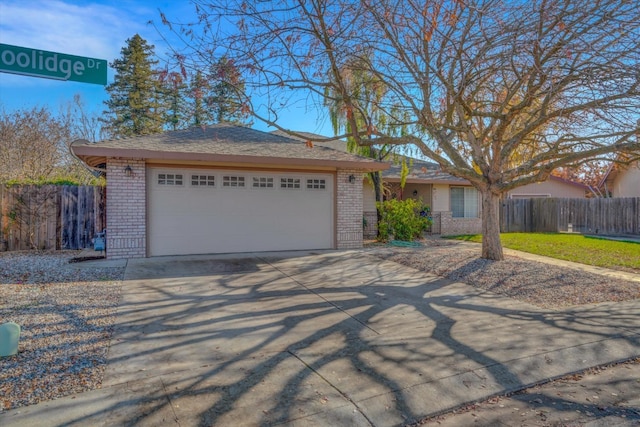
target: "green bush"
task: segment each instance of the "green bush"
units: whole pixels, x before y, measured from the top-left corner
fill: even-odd
[[[401,200],[393,199],[378,203],[378,208],[381,213],[381,220],[379,226],[379,240],[388,241],[391,235],[395,240],[411,241],[420,236],[431,224],[431,220],[426,216],[421,214],[421,212],[428,212],[429,208],[419,201],[413,199]]]
[[[59,186],[67,185],[76,186],[83,185],[106,186],[106,180],[102,177],[96,177],[83,181],[71,176],[72,177],[60,177],[37,179],[39,180],[31,179],[12,179],[7,181],[2,184],[8,187],[14,186],[29,185],[43,186],[46,185],[61,185]]]

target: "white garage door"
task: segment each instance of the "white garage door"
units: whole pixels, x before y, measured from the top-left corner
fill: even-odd
[[[212,170],[149,168],[147,173],[148,187],[148,243],[151,256],[168,255],[243,252],[333,248],[334,187],[332,174],[311,173],[250,172],[227,170]]]

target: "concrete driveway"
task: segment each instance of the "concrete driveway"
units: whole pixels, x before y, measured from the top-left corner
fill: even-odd
[[[193,425],[388,426],[405,424],[464,404],[600,364],[640,355],[640,304],[636,301],[586,306],[562,311],[546,310],[369,256],[364,250],[339,252],[262,254],[240,258],[227,256],[168,257],[130,260],[102,389],[22,409],[3,418],[4,425]]]

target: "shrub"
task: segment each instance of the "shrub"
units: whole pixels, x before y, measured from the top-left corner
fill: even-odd
[[[34,179],[12,179],[7,181],[2,184],[8,187],[14,186],[29,185],[43,186],[46,185],[58,185],[62,186],[66,185],[75,186],[85,185],[102,186],[106,186],[106,180],[102,177],[94,177],[90,179],[80,180],[72,176],[67,177],[61,176],[62,177],[45,178],[36,180]]]
[[[425,213],[430,209],[421,202],[413,199],[401,200],[393,199],[378,203],[378,208],[381,213],[381,220],[379,226],[379,239],[384,241],[388,240],[392,235],[396,240],[411,241],[418,237],[431,225],[431,221]]]

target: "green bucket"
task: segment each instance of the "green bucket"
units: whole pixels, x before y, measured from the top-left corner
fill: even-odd
[[[18,351],[18,347],[20,332],[20,326],[13,322],[8,322],[0,325],[0,357],[4,357],[16,355]]]

